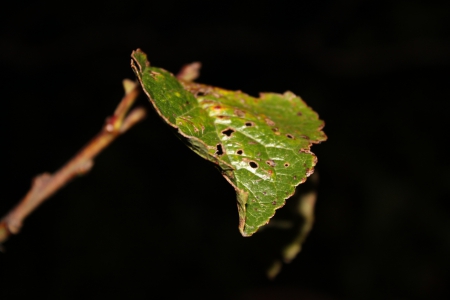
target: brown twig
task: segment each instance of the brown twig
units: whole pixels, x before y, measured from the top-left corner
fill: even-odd
[[[138,84],[130,80],[124,80],[123,84],[125,90],[125,94],[115,111],[113,116],[107,119],[105,124],[101,131],[75,156],[66,164],[54,174],[44,173],[35,177],[32,184],[31,188],[25,196],[0,222],[0,246],[12,234],[17,234],[21,229],[24,219],[42,203],[77,176],[89,172],[93,165],[93,159],[105,148],[120,135],[124,133],[134,125],[145,118],[146,112],[144,108],[139,107],[128,113],[138,95],[140,90]]]

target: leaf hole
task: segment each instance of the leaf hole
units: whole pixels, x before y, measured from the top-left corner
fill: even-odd
[[[215,155],[216,154],[220,156],[224,154],[223,149],[221,144],[217,144],[216,147],[217,151],[216,149]]]
[[[250,167],[254,169],[257,169],[258,168],[258,164],[256,162],[252,161],[250,161],[249,164]]]
[[[243,154],[243,150],[241,149],[240,149],[236,151],[236,154],[241,155]]]
[[[287,161],[284,165],[285,167],[289,167],[290,165]]]
[[[286,134],[286,138],[287,137],[290,139],[294,139],[294,136],[290,134]]]
[[[229,137],[236,131],[230,128],[228,128],[224,130],[223,129],[222,134],[223,134]]]
[[[200,91],[199,90],[196,94],[197,97],[202,96],[206,95],[205,94],[204,92]]]
[[[252,122],[247,122],[246,121],[245,126],[250,127],[254,126],[254,123]]]

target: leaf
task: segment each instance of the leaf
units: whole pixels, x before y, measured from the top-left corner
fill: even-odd
[[[324,125],[315,112],[310,108],[297,96],[290,92],[282,94],[264,93],[258,98],[253,97],[239,91],[231,91],[207,85],[179,80],[166,70],[150,66],[145,53],[138,49],[132,53],[132,67],[146,93],[157,112],[168,124],[177,129],[178,134],[183,138],[191,149],[204,158],[219,166],[223,175],[236,190],[239,216],[239,230],[243,236],[251,236],[275,214],[275,210],[283,206],[286,199],[293,195],[296,186],[302,183],[312,174],[317,161],[316,157],[310,150],[311,145],[326,140],[326,136],[321,130]]]

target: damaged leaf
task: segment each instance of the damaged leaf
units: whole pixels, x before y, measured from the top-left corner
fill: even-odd
[[[293,195],[296,186],[302,183],[312,174],[317,161],[316,157],[310,150],[311,145],[326,140],[326,136],[322,130],[324,124],[316,113],[297,96],[290,92],[282,94],[264,93],[258,98],[253,97],[239,91],[232,91],[179,79],[163,69],[150,66],[146,56],[142,51],[137,50],[132,53],[132,67],[148,97],[158,113],[168,124],[177,129],[178,133],[191,149],[204,158],[216,164],[224,176],[237,192],[237,200],[239,215],[239,230],[243,236],[251,236],[275,214],[275,210],[283,206],[286,199]]]

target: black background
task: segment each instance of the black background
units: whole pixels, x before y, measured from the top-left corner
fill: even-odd
[[[32,177],[45,171],[55,171],[97,133],[122,96],[121,79],[134,77],[130,67],[130,52],[139,47],[147,53],[152,64],[176,73],[183,64],[198,60],[204,64],[198,81],[256,95],[261,91],[283,92],[287,89],[302,96],[326,123],[325,130],[330,140],[313,148],[319,159],[320,184],[315,226],[299,256],[272,282],[265,278],[263,235],[246,238],[239,236],[234,190],[212,166],[185,147],[152,110],[148,118],[114,143],[99,156],[92,172],[68,185],[27,219],[23,231],[5,244],[6,252],[0,255],[0,299],[136,299],[192,297],[218,299],[439,299],[449,297],[450,205],[448,149],[445,144],[449,122],[450,2],[337,0],[331,1],[264,2],[128,1],[97,1],[84,6],[75,1],[65,1],[58,5],[43,2],[2,4],[0,15],[1,125],[2,141],[0,214],[5,214],[28,191]],[[151,107],[143,96],[138,103]]]

